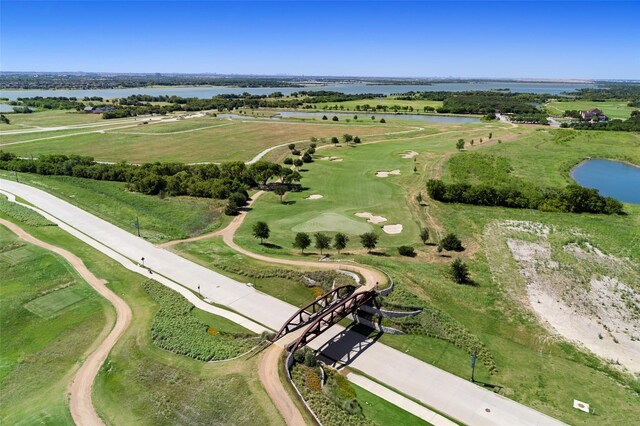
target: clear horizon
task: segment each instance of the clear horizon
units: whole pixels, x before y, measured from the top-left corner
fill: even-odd
[[[552,80],[638,80],[640,76],[640,25],[640,5],[636,2],[345,2],[98,2],[22,2],[3,0],[0,4],[0,68],[3,72],[203,74],[324,77]]]

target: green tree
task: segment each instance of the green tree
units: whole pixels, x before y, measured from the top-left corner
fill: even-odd
[[[440,241],[439,246],[443,249],[447,251],[460,251],[464,250],[461,240],[453,233],[449,233]]]
[[[461,284],[467,284],[471,282],[469,274],[467,265],[458,258],[456,258],[451,264],[449,269],[449,273],[451,277],[456,283]]]
[[[323,115],[322,120],[328,120],[327,116],[325,115]]]
[[[329,248],[330,248],[331,242],[331,238],[328,236],[322,233],[319,232],[314,234],[315,242],[315,248],[319,249],[320,250],[320,254],[323,254],[323,251]]]
[[[10,124],[10,119],[5,116],[4,114],[0,114],[0,122],[7,124]]]
[[[456,148],[459,150],[460,150],[464,149],[464,145],[465,145],[464,139],[459,139],[456,144]]]
[[[380,123],[386,123],[386,121],[383,117],[381,120],[380,118]]]
[[[429,238],[429,232],[427,228],[422,228],[420,232],[420,238],[423,243],[424,244],[426,244],[428,242]]]
[[[343,137],[344,142],[346,142],[347,143],[352,141],[353,140],[353,136],[349,134],[344,134]]]
[[[313,160],[311,156],[308,152],[305,152],[302,157],[302,161],[305,163],[309,163],[313,162]]]
[[[288,143],[288,147],[290,150],[294,150],[295,149],[295,145],[294,143],[290,143],[289,145]]]
[[[309,247],[311,243],[311,239],[309,235],[307,233],[301,232],[296,234],[293,245],[294,248],[297,248],[301,250],[301,253],[304,253],[304,250]]]
[[[252,230],[252,234],[255,238],[260,239],[260,244],[264,244],[263,243],[264,240],[269,238],[270,234],[270,230],[266,222],[261,221],[254,223]]]
[[[406,246],[405,245],[398,247],[398,253],[403,256],[410,257],[415,257],[416,255],[414,248],[410,246]]]
[[[376,246],[378,241],[378,237],[375,233],[371,232],[368,232],[361,235],[360,236],[361,245],[368,250],[369,254]]]
[[[333,116],[332,119],[332,121],[339,121],[339,118],[337,116]]]
[[[293,161],[293,165],[298,168],[303,166],[304,162],[300,159],[298,158]]]
[[[337,250],[338,254],[339,252],[340,254],[341,250],[345,249],[349,240],[348,236],[342,233],[337,233],[334,237],[334,241],[333,248]]]
[[[283,202],[283,196],[286,194],[287,190],[286,186],[284,185],[279,185],[274,188],[274,193],[279,196],[281,205]]]
[[[359,136],[355,136],[353,140],[354,143],[357,144],[361,143],[361,140]]]
[[[331,139],[331,143],[333,143],[335,145],[339,143],[339,139],[336,137],[332,137]]]
[[[488,136],[489,139],[492,139],[492,133],[490,132]]]

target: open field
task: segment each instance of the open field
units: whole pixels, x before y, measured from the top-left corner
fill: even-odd
[[[223,201],[202,198],[186,197],[169,197],[163,198],[125,191],[125,183],[92,180],[62,176],[44,176],[19,174],[20,181],[51,192],[64,199],[132,233],[137,233],[134,225],[137,216],[139,220],[141,236],[150,241],[156,242],[183,238],[214,230],[229,218],[222,215]],[[0,176],[9,179],[15,179],[9,172],[0,171]]]
[[[109,331],[113,316],[112,310],[73,270],[63,259],[43,249],[24,242],[4,227],[0,225],[0,274],[3,278],[0,290],[1,332],[0,397],[0,422],[4,424],[72,424],[67,398],[67,385],[72,379],[79,362],[95,340]],[[10,216],[0,213],[0,217],[12,220]]]
[[[62,126],[66,125],[98,123],[103,121],[101,114],[87,114],[83,112],[77,112],[74,110],[49,110],[47,111],[39,111],[28,114],[9,113],[4,115],[10,120],[10,124],[0,124],[0,131],[13,130],[18,130],[32,128]]]
[[[363,137],[388,133],[415,130],[415,122],[413,127],[389,123],[381,124],[362,119],[362,123],[356,122],[335,124],[317,119],[313,122],[252,120],[243,121],[204,117],[180,121],[136,126],[118,129],[87,130],[35,133],[2,136],[2,143],[26,142],[12,145],[5,145],[2,149],[24,156],[35,156],[53,153],[87,155],[102,161],[126,161],[137,163],[152,161],[214,162],[235,160],[248,161],[265,149],[276,145],[299,142],[307,142],[312,137],[322,138],[339,137],[346,133]],[[51,139],[37,140],[37,139],[55,137]]]
[[[134,314],[131,325],[109,356],[94,385],[94,402],[98,412],[107,424],[175,424],[181,422],[197,425],[230,423],[252,425],[258,423],[268,425],[284,424],[260,383],[256,374],[255,358],[219,363],[207,363],[193,360],[155,347],[151,340],[150,329],[153,317],[158,308],[143,288],[144,277],[126,270],[111,260],[56,227],[34,227],[20,224],[30,233],[40,239],[66,248],[81,257],[95,274],[108,280],[110,288],[123,297],[131,307]],[[16,424],[18,419],[24,420],[31,413],[32,423],[73,424],[65,406],[64,390],[66,382],[58,382],[53,375],[59,373],[57,369],[42,370],[43,357],[33,360],[32,370],[26,370],[31,358],[23,358],[18,367],[21,371],[20,380],[15,383],[9,380],[16,373],[10,373],[1,380],[7,391],[2,392],[3,420],[10,419],[7,423]],[[85,311],[73,307],[73,324],[85,322],[80,328],[83,334],[96,329],[89,339],[72,335],[58,342],[51,348],[57,356],[46,364],[53,367],[58,356],[94,340],[104,324],[104,313],[98,327],[85,316],[79,315]],[[212,314],[195,311],[197,318],[218,330],[232,333],[239,332],[243,329]],[[35,324],[29,330],[35,337],[31,344],[39,344],[58,328],[63,327],[62,316],[58,316],[55,322],[46,322],[46,326]],[[36,386],[38,400],[24,399],[29,386]],[[14,338],[22,340],[7,347],[25,349],[24,333]],[[42,392],[43,386],[53,384],[52,389],[60,389],[58,401],[54,392]],[[21,393],[8,393],[9,386],[20,386]],[[5,417],[5,402],[11,402],[10,417]],[[3,362],[15,359],[15,354],[3,354]],[[90,302],[101,312],[98,296]],[[31,273],[47,273],[48,269],[38,270],[30,268]],[[3,317],[14,321],[18,317],[6,315],[3,308]],[[3,300],[5,290],[16,286],[3,286]],[[47,360],[54,355],[46,351]],[[9,241],[2,233],[2,241]],[[3,332],[3,349],[6,337]],[[91,304],[82,302],[85,307]]]
[[[582,100],[576,101],[562,101],[552,100],[545,105],[551,114],[557,114],[561,115],[565,110],[587,110],[597,108],[601,110],[611,119],[620,119],[624,120],[630,117],[631,112],[638,109],[636,106],[636,108],[627,106],[628,100],[598,102]]]

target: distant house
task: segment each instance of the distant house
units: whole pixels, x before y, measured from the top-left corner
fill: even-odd
[[[580,115],[582,120],[593,121],[605,121],[607,120],[607,116],[600,110],[596,108],[596,109],[587,110],[583,111],[580,111]]]
[[[85,113],[100,114],[106,112],[110,112],[115,110],[115,107],[111,106],[92,106],[88,107],[85,107],[84,110]]]

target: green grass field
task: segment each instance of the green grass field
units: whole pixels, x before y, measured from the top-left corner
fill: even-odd
[[[0,226],[0,275],[2,279],[0,290],[0,374],[0,424],[73,424],[67,403],[67,386],[85,353],[95,340],[108,333],[109,329],[104,326],[113,321],[113,311],[73,270],[63,259],[43,249],[23,242],[5,227]],[[10,218],[0,213],[0,217]]]
[[[28,114],[9,113],[4,115],[11,121],[9,125],[4,123],[0,124],[0,131],[11,130],[17,130],[42,127],[50,127],[81,124],[86,124],[97,123],[103,121],[101,114],[87,114],[83,112],[77,112],[74,110],[47,110],[45,111],[39,111]]]
[[[47,242],[64,247],[80,257],[97,276],[108,280],[110,288],[126,300],[133,312],[133,319],[129,328],[110,354],[94,385],[94,404],[107,425],[134,424],[146,425],[171,424],[198,424],[279,425],[284,424],[260,383],[256,373],[256,357],[221,363],[208,363],[197,361],[157,348],[151,341],[150,328],[157,306],[143,288],[144,277],[126,270],[108,258],[56,227],[37,227],[21,224],[29,233]],[[64,311],[52,321],[42,319],[22,308],[29,296],[42,290],[33,283],[42,284],[44,288],[59,286],[74,278],[53,256],[34,249],[35,258],[26,259],[22,269],[12,268],[8,283],[4,281],[6,269],[2,266],[3,277],[2,296],[2,361],[0,373],[0,411],[3,424],[73,424],[67,406],[66,387],[72,376],[66,373],[84,351],[103,329],[105,318],[102,301],[97,295],[86,298],[79,307]],[[191,313],[205,323],[218,330],[230,333],[242,332],[243,328],[208,313],[195,310]],[[20,250],[5,228],[0,227],[0,242]],[[32,268],[34,261],[42,267]]]
[[[368,104],[370,107],[374,108],[379,105],[390,107],[397,105],[398,106],[409,106],[413,107],[415,112],[423,112],[424,107],[429,106],[435,108],[442,107],[442,101],[416,100],[400,100],[389,97],[390,98],[356,100],[352,101],[320,103],[310,104],[314,109],[322,110],[325,106],[329,109],[333,109],[333,107],[337,105],[340,110],[347,110],[354,111],[356,106],[360,106]]]
[[[287,143],[306,142],[312,137],[322,138],[339,137],[346,133],[363,137],[412,129],[406,125],[372,123],[368,121],[345,123],[324,122],[318,119],[313,122],[290,120],[277,121],[261,120],[229,120],[210,117],[205,117],[167,123],[140,125],[117,129],[112,128],[66,130],[54,132],[3,135],[2,144],[30,141],[25,143],[1,146],[5,150],[24,156],[35,156],[53,153],[87,155],[102,161],[126,161],[137,163],[152,161],[174,161],[193,162],[238,160],[247,161],[265,149],[273,146]]]
[[[587,110],[597,108],[601,110],[611,119],[620,119],[624,120],[630,117],[631,111],[639,109],[627,106],[628,101],[612,101],[596,102],[579,100],[581,101],[564,101],[552,100],[546,104],[546,108],[553,114],[557,114],[561,115],[567,110]]]
[[[142,237],[152,242],[158,242],[184,238],[217,229],[222,224],[230,218],[221,215],[224,201],[190,197],[169,197],[162,199],[156,196],[151,196],[125,191],[125,183],[92,180],[62,176],[47,176],[19,174],[20,181],[51,193],[96,215],[132,233],[137,233],[134,224],[137,216],[139,220]],[[12,173],[0,170],[0,177],[13,180]]]

